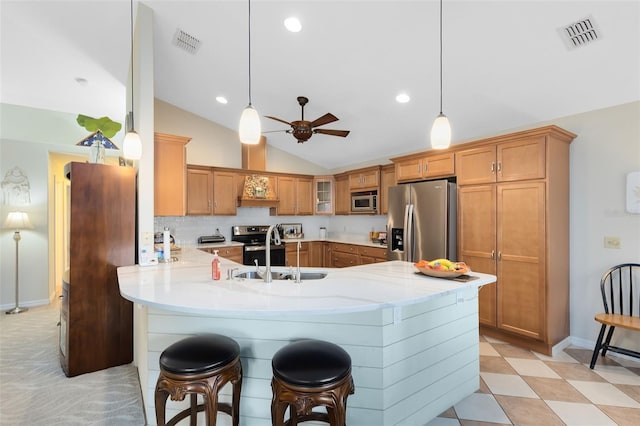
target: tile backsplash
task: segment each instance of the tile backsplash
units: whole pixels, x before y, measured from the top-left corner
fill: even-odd
[[[306,238],[319,238],[320,227],[327,227],[327,238],[349,238],[355,240],[366,240],[370,231],[373,229],[377,231],[384,230],[386,225],[386,216],[270,216],[268,208],[238,208],[237,216],[198,216],[170,217],[158,216],[154,218],[154,226],[155,232],[160,232],[168,226],[177,246],[196,245],[198,237],[215,234],[217,228],[228,242],[231,238],[231,227],[237,225],[267,225],[283,223],[301,223],[303,232]]]

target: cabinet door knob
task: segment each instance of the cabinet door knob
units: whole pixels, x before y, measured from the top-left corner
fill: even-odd
[[[491,253],[491,259],[494,260],[495,260],[495,250],[492,250]]]
[[[492,162],[491,165],[491,173],[495,173],[495,162]]]
[[[501,167],[502,169],[501,162],[498,162],[497,169],[498,172],[501,172]]]
[[[502,255],[500,251],[498,253],[498,261],[502,261],[501,260]]]

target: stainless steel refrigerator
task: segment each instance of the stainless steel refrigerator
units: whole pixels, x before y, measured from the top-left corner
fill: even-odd
[[[440,180],[399,185],[389,188],[388,203],[387,244],[387,260],[402,260],[416,262],[421,259],[432,260],[439,258],[446,258],[454,261],[457,260],[456,241],[456,215],[457,209],[456,184],[445,180]]]

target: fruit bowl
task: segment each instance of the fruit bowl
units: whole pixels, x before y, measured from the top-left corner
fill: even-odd
[[[442,278],[455,278],[465,274],[469,272],[469,268],[467,266],[464,262],[452,262],[456,269],[452,270],[448,270],[438,269],[432,267],[425,261],[421,261],[414,264],[414,267],[421,273],[428,276]]]

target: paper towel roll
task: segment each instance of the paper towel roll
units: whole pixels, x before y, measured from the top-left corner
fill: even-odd
[[[163,257],[165,262],[170,262],[171,260],[171,255],[170,232],[168,227],[164,227],[163,238]]]

